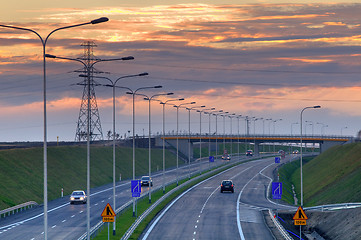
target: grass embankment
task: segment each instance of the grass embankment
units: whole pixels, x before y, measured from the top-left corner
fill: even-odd
[[[15,205],[29,201],[35,201],[39,204],[43,202],[43,148],[31,148],[27,149],[18,149],[4,150],[0,151],[0,209],[4,209]],[[58,147],[48,147],[48,199],[52,200],[60,197],[62,187],[64,190],[64,195],[69,195],[73,189],[86,189],[86,176],[87,172],[86,161],[86,146],[60,146]],[[91,146],[90,159],[91,165],[90,169],[91,179],[91,187],[96,187],[113,182],[113,154],[111,146]],[[116,176],[118,180],[121,173],[122,179],[130,179],[132,176],[132,148],[126,147],[116,147]],[[148,173],[148,149],[136,149],[136,164],[135,168],[137,177]],[[162,149],[152,149],[152,171],[158,171],[162,166]],[[167,151],[166,154],[166,167],[176,166],[176,159],[174,155]]]
[[[361,200],[361,172],[361,143],[352,143],[331,148],[315,158],[309,161],[305,161],[303,167],[304,206],[311,206],[325,204],[351,202],[360,202]],[[293,204],[293,197],[290,196],[290,192],[292,193],[291,187],[292,183],[295,187],[297,198],[300,199],[300,174],[299,161],[286,165],[280,169],[280,181],[284,183],[284,192],[283,200]]]

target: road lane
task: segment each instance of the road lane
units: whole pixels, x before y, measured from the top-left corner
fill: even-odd
[[[80,204],[69,205],[68,195],[63,198],[57,199],[48,203],[48,238],[53,240],[62,239],[77,239],[86,232],[86,205]],[[43,207],[38,207],[33,209],[25,211],[23,213],[10,216],[0,220],[0,239],[15,240],[21,239],[38,240],[44,240]],[[91,217],[90,221],[92,226],[96,225],[101,219],[101,214],[107,203],[112,204],[112,184],[111,184],[91,190]],[[115,209],[120,207],[127,202],[132,199],[130,191],[130,181],[117,182],[116,189],[116,207],[112,206]],[[180,167],[178,173],[180,177],[188,176],[190,170],[192,175],[199,173],[200,165],[196,163],[189,166],[187,165]],[[176,168],[166,171],[165,178],[165,182],[175,181],[177,174]],[[153,175],[154,188],[162,185],[162,172]],[[208,169],[208,162],[203,162],[201,169]],[[213,164],[224,164],[224,161],[218,161]],[[142,191],[147,191],[149,187],[143,187]]]
[[[260,211],[267,208],[287,207],[279,206],[266,199],[266,192],[270,182],[269,176],[272,176],[273,169],[277,166],[274,162],[273,158],[249,162],[239,165],[200,184],[182,197],[168,210],[153,228],[146,239],[267,239],[274,239],[264,222]],[[235,193],[220,193],[219,184],[224,179],[232,179],[235,186]],[[240,201],[238,219],[237,218],[237,202]],[[264,175],[271,174],[267,177]]]

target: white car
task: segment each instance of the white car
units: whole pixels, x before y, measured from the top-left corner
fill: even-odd
[[[84,191],[80,190],[76,190],[75,192],[74,190],[70,196],[70,204],[73,204],[77,202],[82,202],[80,203],[86,204],[87,202],[87,197]]]

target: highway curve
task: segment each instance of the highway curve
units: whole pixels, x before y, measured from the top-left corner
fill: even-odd
[[[205,181],[195,187],[177,200],[173,202],[171,206],[150,224],[143,234],[142,239],[154,240],[159,239],[245,239],[260,239],[264,240],[275,239],[264,222],[261,210],[266,209],[293,209],[294,207],[280,205],[266,198],[266,192],[271,180],[272,172],[277,166],[274,162],[274,158],[267,158],[267,159],[252,161],[237,166]],[[235,193],[228,192],[220,193],[220,182],[224,179],[232,179],[235,186]]]

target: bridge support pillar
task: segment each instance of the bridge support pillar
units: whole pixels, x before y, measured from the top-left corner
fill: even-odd
[[[255,155],[259,155],[259,147],[260,143],[259,142],[255,142],[254,149],[254,153]]]

